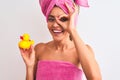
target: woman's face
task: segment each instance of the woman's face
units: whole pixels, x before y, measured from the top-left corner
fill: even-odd
[[[54,7],[51,11],[51,12],[48,17],[48,23],[47,21],[48,27],[48,28],[54,40],[60,41],[64,39],[69,37],[69,33],[63,28],[66,27],[68,23],[68,18],[66,17],[64,17],[65,15],[68,16],[63,12],[63,10],[58,7]],[[58,19],[61,23],[65,25],[66,26],[61,26],[58,21],[57,21]],[[62,16],[63,14],[64,16]],[[57,19],[57,20],[56,20],[56,19]]]

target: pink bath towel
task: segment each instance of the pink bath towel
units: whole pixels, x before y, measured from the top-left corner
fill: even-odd
[[[39,0],[42,11],[44,15],[44,17],[45,15],[47,20],[48,18],[48,16],[50,12],[55,5],[59,7],[67,14],[68,14],[68,10],[66,6],[65,5],[65,1],[72,9],[73,5],[73,0]],[[74,0],[75,2],[78,6],[89,7],[88,2],[87,0]]]
[[[82,73],[83,73],[81,69],[77,69],[79,68],[77,67],[73,64],[69,62],[59,61],[51,61],[41,60],[43,61],[39,61],[38,63],[36,76],[36,80],[82,80]]]

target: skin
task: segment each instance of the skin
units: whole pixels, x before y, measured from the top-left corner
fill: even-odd
[[[69,12],[69,14],[68,15],[63,12],[59,7],[54,7],[51,12],[48,18],[48,23],[47,21],[48,27],[48,28],[53,38],[53,40],[47,43],[40,43],[38,44],[34,47],[32,47],[28,50],[26,50],[20,49],[21,54],[24,61],[26,65],[26,80],[35,80],[35,76],[37,63],[39,60],[53,60],[66,61],[71,63],[75,65],[79,68],[83,70],[87,79],[88,80],[102,80],[101,78],[101,74],[99,68],[99,67],[95,59],[93,50],[92,49],[90,46],[85,44],[78,34],[76,28],[74,20],[76,15],[77,13],[78,15],[78,8],[74,3],[74,11],[69,7],[67,3],[65,3],[67,8],[68,8]],[[70,39],[70,35],[72,39],[71,41]]]

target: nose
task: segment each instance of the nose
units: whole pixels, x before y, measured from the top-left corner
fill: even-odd
[[[60,25],[55,21],[53,24],[54,27],[58,27]]]

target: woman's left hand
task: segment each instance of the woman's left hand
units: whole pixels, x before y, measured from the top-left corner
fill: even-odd
[[[76,4],[74,2],[73,4],[73,8],[71,7],[66,3],[65,4],[68,10],[69,14],[67,15],[62,15],[57,18],[57,22],[61,25],[63,29],[67,30],[69,33],[73,30],[76,29],[76,24],[78,13],[78,8]],[[68,23],[63,23],[65,22],[61,21],[62,18],[67,18],[68,20],[69,21],[65,21]],[[64,20],[65,19],[63,19],[63,20]]]

